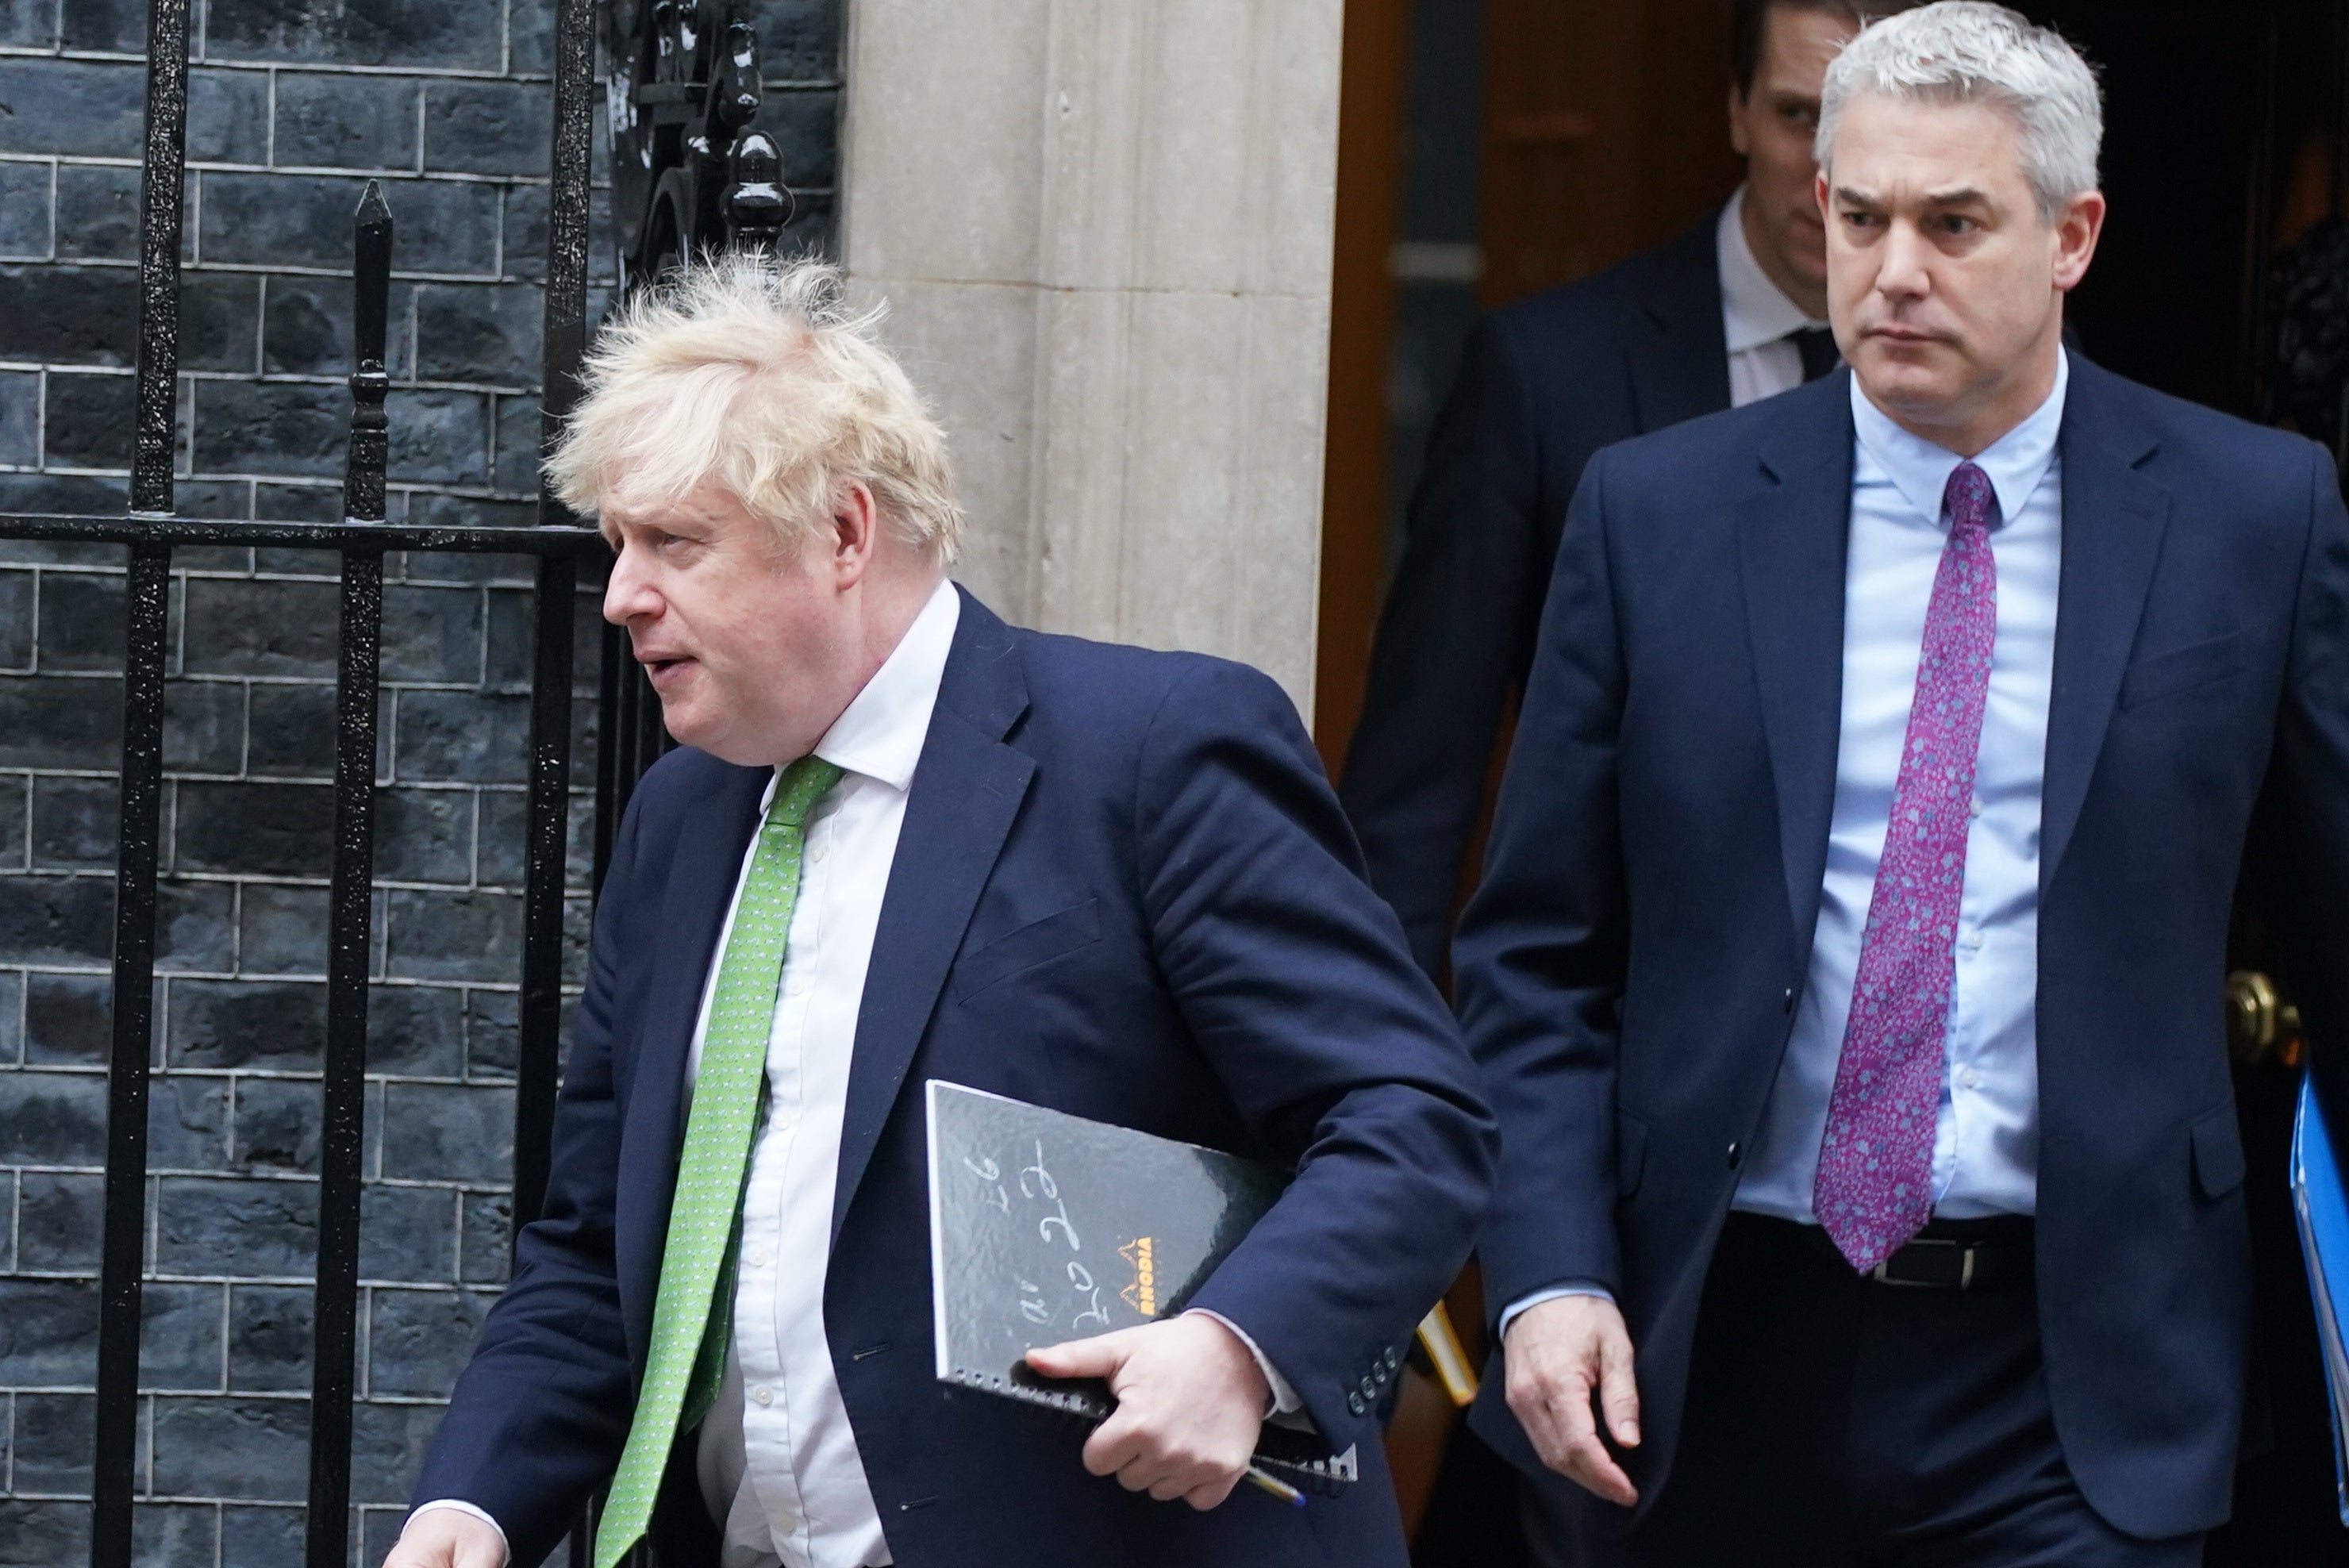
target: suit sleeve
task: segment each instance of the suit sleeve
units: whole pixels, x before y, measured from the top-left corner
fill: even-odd
[[[2310,533],[2280,716],[2272,784],[2281,794],[2287,853],[2280,857],[2300,957],[2292,983],[2306,1023],[2312,1073],[2333,1128],[2349,1130],[2349,973],[2340,957],[2349,947],[2349,518],[2332,462],[2321,449],[2312,449]]]
[[[1494,1313],[1536,1292],[1573,1281],[1619,1292],[1619,1252],[1614,1222],[1614,1105],[1629,922],[1619,811],[1619,748],[1627,684],[1610,567],[1606,511],[1606,453],[1588,468],[1567,521],[1479,890],[1464,914],[1454,952],[1456,1001],[1465,1038],[1485,1076],[1502,1130],[1502,1155],[1494,1210],[1479,1248],[1488,1306]]]
[[[1160,972],[1199,1047],[1261,1145],[1297,1163],[1292,1185],[1190,1303],[1235,1323],[1288,1379],[1320,1434],[1342,1449],[1392,1381],[1414,1326],[1456,1275],[1486,1206],[1492,1171],[1494,1127],[1455,1026],[1429,980],[1413,965],[1393,916],[1361,878],[1349,829],[1289,700],[1267,676],[1237,665],[1201,661],[1171,691],[1154,719],[1138,762],[1135,827],[1140,892]]]
[[[611,1016],[622,920],[640,895],[631,888],[637,811],[624,822],[596,918],[586,985],[575,1016],[554,1121],[549,1181],[542,1213],[519,1236],[512,1281],[491,1310],[411,1494],[414,1501],[459,1500],[486,1511],[506,1534],[514,1565],[542,1562],[570,1526],[591,1491],[607,1480],[617,1461],[634,1403],[631,1365],[625,1339],[614,1255],[614,1222],[619,1136],[612,1068]]]
[[[1431,438],[1424,472],[1410,505],[1405,546],[1376,634],[1362,713],[1342,772],[1341,797],[1361,842],[1372,885],[1399,912],[1416,960],[1431,975],[1441,972],[1464,855],[1482,805],[1488,764],[1506,700],[1526,669],[1548,564],[1539,518],[1539,450],[1531,397],[1505,335],[1489,318],[1471,334],[1458,376]]]

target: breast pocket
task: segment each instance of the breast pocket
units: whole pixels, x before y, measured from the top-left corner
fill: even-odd
[[[1019,927],[988,943],[958,960],[953,973],[953,990],[958,1004],[998,984],[1093,944],[1100,940],[1098,903],[1090,899]]]
[[[2243,672],[2245,665],[2242,634],[2229,634],[2217,638],[2136,659],[2126,672],[2119,694],[2119,707],[2125,711],[2158,699],[2178,696],[2220,682]]]

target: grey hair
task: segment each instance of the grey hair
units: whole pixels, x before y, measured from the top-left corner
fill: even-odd
[[[675,276],[628,298],[599,333],[584,363],[584,391],[546,467],[554,491],[574,511],[636,511],[678,500],[702,486],[717,486],[776,531],[779,545],[797,545],[824,527],[841,486],[859,481],[870,490],[884,525],[943,567],[954,563],[963,527],[943,429],[877,333],[885,306],[849,307],[840,270],[814,257],[778,262],[751,251],[697,260]]]
[[[2101,89],[2089,65],[2065,39],[2005,6],[1979,0],[1942,0],[1883,19],[1864,29],[1832,62],[1826,78],[1815,151],[1821,168],[1827,169],[1841,115],[1852,99],[1867,92],[1906,101],[1987,104],[2011,114],[2021,129],[2024,170],[2042,219],[2052,223],[2073,197],[2096,189],[2104,121]]]

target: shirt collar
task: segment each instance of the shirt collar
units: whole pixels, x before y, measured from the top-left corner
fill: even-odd
[[[1943,521],[1943,500],[1950,477],[1965,459],[1902,428],[1867,398],[1855,377],[1850,390],[1857,441],[1862,456],[1875,465],[1920,514],[1940,525]],[[2002,524],[2016,518],[2055,463],[2068,384],[2068,352],[2059,349],[2058,369],[2052,391],[2040,407],[1971,460],[1987,473],[1998,500]]]
[[[903,792],[909,788],[923,748],[959,618],[960,598],[952,583],[942,579],[895,648],[817,744],[814,754],[851,773],[870,777]]]
[[[1828,323],[1812,320],[1766,274],[1751,249],[1741,221],[1747,190],[1742,185],[1726,204],[1718,222],[1716,240],[1727,350],[1733,355],[1773,342],[1807,327],[1826,327]]]

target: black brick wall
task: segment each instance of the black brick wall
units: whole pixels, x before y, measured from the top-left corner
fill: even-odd
[[[421,521],[533,521],[554,0],[196,0],[182,294],[180,511],[218,517],[336,517],[348,402],[350,216],[364,178],[380,178],[398,226],[392,299],[390,517]],[[304,552],[188,550],[175,558],[167,736],[138,1537],[140,1562],[162,1568],[289,1568],[301,1561],[316,1191],[336,606],[333,558]],[[356,1562],[380,1563],[449,1385],[505,1271],[531,613],[528,561],[395,555],[387,562],[376,923],[354,1480]],[[0,1566],[75,1568],[87,1561],[123,608],[119,551],[0,542]],[[119,511],[127,498],[146,0],[0,0],[0,511]],[[771,89],[765,116],[801,196],[800,243],[830,243],[842,0],[765,0],[761,23]],[[578,602],[578,756],[593,761],[594,589]],[[585,941],[588,796],[574,791],[571,973]],[[595,312],[611,273],[599,179]]]

